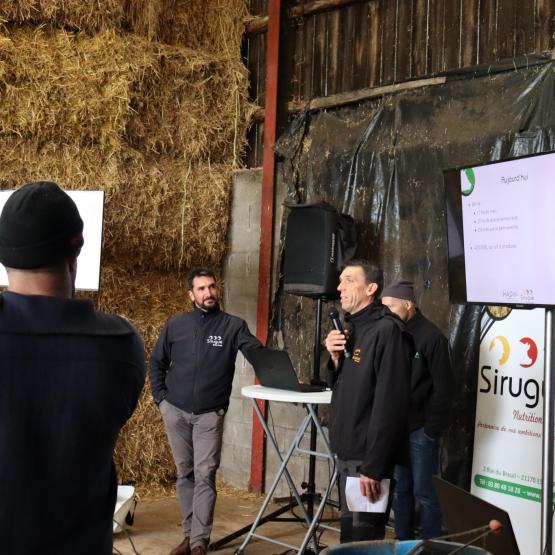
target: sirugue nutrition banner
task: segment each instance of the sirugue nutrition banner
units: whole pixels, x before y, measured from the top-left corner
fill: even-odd
[[[522,555],[540,553],[541,509],[541,475],[544,353],[545,335],[545,309],[515,310],[492,307],[485,310],[481,322],[481,337],[478,378],[476,419],[471,492],[489,502],[508,511]]]

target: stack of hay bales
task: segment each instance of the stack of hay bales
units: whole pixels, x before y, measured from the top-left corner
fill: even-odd
[[[0,189],[12,188],[30,180],[54,180],[69,189],[104,189],[106,202],[101,290],[95,299],[100,308],[121,314],[134,322],[144,338],[148,355],[167,317],[185,307],[183,275],[192,266],[203,264],[220,269],[225,247],[232,171],[240,158],[251,108],[247,100],[247,79],[240,52],[245,7],[243,0],[94,0],[4,0],[0,5],[0,149]],[[158,412],[146,389],[134,417],[124,431],[116,453],[122,481],[133,481],[144,488],[172,483],[175,471]]]

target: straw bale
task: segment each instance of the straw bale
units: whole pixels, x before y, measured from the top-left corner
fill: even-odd
[[[0,120],[0,134],[49,141],[116,148],[120,144],[131,109],[128,95],[131,67],[126,59],[125,42],[113,33],[102,33],[91,38],[63,31],[49,32],[42,28],[35,29],[23,28],[0,36],[0,100],[3,110]]]
[[[142,70],[141,80],[135,78],[131,92],[133,114],[127,128],[127,137],[130,145],[143,151],[197,159],[210,156],[215,163],[232,157],[236,165],[244,144],[247,123],[252,109],[247,99],[247,71],[241,62],[208,57],[184,48],[151,43],[150,46],[133,41],[128,44],[129,58],[134,59],[139,57],[139,53],[148,53],[152,59],[151,63]]]
[[[7,139],[0,142],[0,188],[13,188],[25,182],[42,179],[54,180],[67,189],[103,189],[105,193],[105,210],[103,259],[109,263],[115,262],[127,268],[138,271],[157,270],[179,273],[191,265],[204,264],[218,268],[224,256],[232,178],[231,164],[191,163],[170,158],[150,159],[131,149],[107,153],[94,148],[81,148],[70,145],[58,146],[50,143],[41,147],[35,143]]]
[[[26,182],[40,180],[51,180],[57,182],[65,188],[89,190],[94,189],[105,189],[108,201],[119,186],[120,178],[120,166],[118,154],[111,152],[104,152],[92,147],[84,148],[71,145],[57,145],[53,143],[48,143],[44,145],[34,141],[26,141],[11,137],[3,137],[0,141],[0,188],[5,189],[14,188]]]
[[[248,13],[246,0],[96,0],[92,2],[81,0],[3,0],[0,4],[0,18],[10,23],[19,25],[26,24],[45,25],[51,28],[82,31],[90,35],[104,31],[113,31],[121,34],[126,31],[131,31],[153,41],[182,46],[218,56],[222,56],[239,61],[241,44],[245,18]]]
[[[232,169],[230,164],[191,163],[184,160],[161,158],[155,161],[135,156],[127,159],[121,186],[114,194],[113,202],[117,209],[113,216],[113,224],[106,237],[106,245],[112,259],[130,261],[133,267],[141,270],[152,269],[181,272],[185,268],[195,264],[202,264],[219,267],[224,254],[230,200]]]
[[[103,265],[101,277],[101,289],[95,300],[98,307],[102,310],[116,313],[128,319],[135,325],[145,341],[145,354],[149,354],[165,323],[170,316],[185,309],[190,306],[185,294],[184,281],[172,275],[157,273],[140,273],[129,271],[114,265]],[[175,467],[167,441],[159,411],[154,403],[147,383],[134,414],[123,430],[118,441],[116,452],[119,478],[124,482],[148,484],[156,483],[165,486],[171,486],[175,479]]]
[[[200,51],[226,57],[231,60],[239,61],[245,18],[248,13],[246,0],[154,0],[128,0],[125,10],[129,25],[133,31],[150,39],[170,44],[179,45]]]
[[[209,157],[216,162],[232,158],[236,166],[243,147],[247,121],[251,107],[246,99],[247,82],[246,71],[242,63],[214,59],[185,48],[152,43],[133,35],[120,37],[111,32],[101,33],[93,37],[61,31],[23,28],[12,31],[0,38],[0,101],[5,109],[0,121],[0,134],[63,144],[98,145],[102,148],[118,149],[124,144],[145,152],[197,159]]]
[[[3,0],[0,4],[0,18],[12,23],[23,24],[47,24],[52,26],[80,30],[92,34],[100,31],[120,29],[124,22],[124,0],[97,0],[93,2],[85,0]]]

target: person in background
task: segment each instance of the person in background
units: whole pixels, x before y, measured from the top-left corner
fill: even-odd
[[[144,384],[145,364],[143,343],[133,326],[122,318],[96,311],[91,300],[74,298],[77,261],[83,242],[83,223],[73,200],[53,182],[37,182],[22,186],[9,197],[0,216],[0,262],[6,267],[9,286],[0,298],[0,552],[12,555],[111,555],[117,486],[113,455],[118,433],[133,412]]]
[[[387,510],[383,513],[351,512],[346,504],[345,491],[347,477],[359,477],[361,494],[374,503],[381,495],[382,480],[393,477],[394,466],[405,459],[408,434],[406,415],[409,407],[411,359],[414,353],[411,339],[402,321],[381,304],[379,297],[383,284],[383,272],[367,260],[351,260],[341,273],[339,287],[341,308],[347,313],[348,336],[336,330],[329,331],[325,344],[330,356],[328,367],[328,384],[333,387],[330,438],[331,449],[336,453],[340,479],[341,513],[341,542],[384,539],[392,495],[389,495]],[[347,343],[350,356],[344,356]]]
[[[412,365],[411,390],[411,406],[409,416],[410,438],[410,466],[396,466],[395,472],[396,486],[393,504],[396,536],[401,540],[412,539],[415,534],[415,500],[420,508],[421,537],[427,539],[440,536],[442,531],[442,519],[438,500],[433,486],[432,477],[439,469],[439,447],[441,436],[448,423],[453,386],[453,380],[447,339],[435,325],[426,318],[416,306],[413,283],[409,281],[400,281],[385,288],[382,295],[382,303],[405,322],[414,339],[416,352]]]
[[[219,466],[222,444],[224,417],[229,405],[235,368],[235,359],[239,350],[249,359],[248,351],[263,345],[251,334],[245,321],[222,311],[219,306],[219,291],[214,272],[201,267],[192,271],[188,277],[188,295],[195,305],[192,311],[179,314],[170,319],[162,331],[151,355],[150,380],[154,400],[159,406],[177,469],[177,494],[183,521],[184,540],[171,551],[171,555],[205,555],[209,544],[216,498],[216,473]]]

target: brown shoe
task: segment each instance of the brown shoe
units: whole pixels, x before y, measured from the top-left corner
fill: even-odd
[[[187,537],[176,547],[171,551],[169,555],[191,555],[191,551],[189,542],[189,538]]]
[[[206,555],[206,549],[202,546],[197,546],[193,548],[191,552],[191,555]]]

